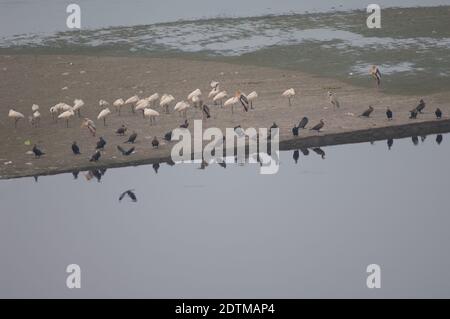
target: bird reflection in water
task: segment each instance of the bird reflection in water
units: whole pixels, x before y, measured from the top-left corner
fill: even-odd
[[[424,142],[425,142],[427,136],[426,135],[422,135],[423,136],[420,136],[422,144]]]
[[[295,150],[293,153],[293,158],[296,165],[298,163],[299,155],[299,150]]]
[[[75,180],[77,180],[78,179],[79,171],[73,171],[72,173],[74,181]]]
[[[313,148],[313,150],[316,154],[320,155],[322,159],[325,159],[325,152],[319,147],[315,147],[317,148]]]
[[[304,156],[308,156],[309,154],[309,150],[306,148],[302,148],[301,146],[300,150]]]
[[[85,172],[85,177],[87,181],[89,181],[93,179],[95,177],[99,183],[100,182],[101,182],[102,177],[105,175],[107,169],[93,169],[95,170],[91,170],[86,173]]]
[[[132,190],[128,190],[123,192],[120,196],[119,198],[119,202],[121,202],[125,197],[126,196],[130,198],[132,202],[137,202],[137,198],[135,194],[133,188]]]
[[[414,136],[411,138],[414,145],[417,146],[419,142],[419,140],[417,136]]]
[[[393,145],[394,140],[391,138],[392,139],[388,139],[387,142],[388,150],[392,150],[391,149]]]
[[[157,174],[160,167],[160,164],[158,163],[154,163],[153,166],[152,166],[156,174]]]
[[[439,134],[436,136],[436,142],[439,146],[442,142],[443,140],[443,135]]]
[[[34,175],[33,177],[35,182],[37,183],[38,181],[39,176],[38,175]]]

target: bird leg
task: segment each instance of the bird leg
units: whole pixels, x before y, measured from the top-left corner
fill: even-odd
[[[145,113],[144,115],[145,111],[143,109],[142,111],[142,115],[145,120]]]
[[[106,126],[106,117],[103,118],[104,122],[104,126]]]
[[[291,106],[291,98],[289,96],[288,100],[289,102],[289,106]]]
[[[66,123],[66,128],[70,127],[69,126],[69,121],[67,118]]]
[[[253,109],[253,105],[252,101],[250,101],[250,105],[251,109]]]
[[[17,117],[15,120],[15,128],[17,128],[17,124],[19,119]]]

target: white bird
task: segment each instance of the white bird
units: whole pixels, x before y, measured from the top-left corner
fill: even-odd
[[[24,116],[23,114],[12,109],[10,109],[8,115],[8,117],[13,118],[15,121],[15,129],[17,126],[17,124],[20,119],[24,118]]]
[[[190,106],[187,102],[183,101],[181,101],[177,103],[174,108],[174,112],[175,111],[180,113],[180,116],[183,111],[184,115],[185,118],[187,114],[187,110]]]
[[[116,112],[117,110],[120,116],[122,106],[126,103],[125,102],[122,98],[116,99],[113,103],[114,108],[115,106]]]
[[[35,104],[33,104],[31,108],[33,113],[39,110],[39,105]]]
[[[191,100],[194,107],[196,107],[196,108],[200,106],[201,101],[199,96],[193,96]]]
[[[336,95],[335,94],[335,93],[328,91],[328,95],[330,103],[332,104],[334,108],[339,108],[340,106],[339,100],[338,99]]]
[[[68,129],[69,125],[69,122],[70,118],[74,116],[75,114],[73,110],[74,109],[70,109],[70,110],[65,111],[58,116],[58,119],[62,119],[66,120],[66,126]]]
[[[172,95],[168,94],[164,94],[161,98],[160,102],[160,106],[165,108],[167,114],[168,112],[169,114],[169,107],[170,103],[174,101],[174,97]]]
[[[191,100],[195,97],[198,97],[202,95],[202,93],[200,89],[197,89],[193,91],[187,96],[187,99],[193,101]]]
[[[39,111],[37,110],[31,115],[33,116],[29,117],[31,123],[34,127],[38,127],[40,122],[41,115]]]
[[[228,96],[226,91],[222,91],[218,93],[213,99],[214,102],[220,101],[221,106],[222,104],[222,100]]]
[[[294,89],[292,88],[289,89],[284,92],[283,92],[282,96],[287,97],[289,102],[289,106],[291,106],[291,98],[293,98],[294,97],[296,93]]]
[[[81,109],[85,104],[83,100],[81,99],[76,99],[73,101],[74,105],[72,108],[72,110],[78,114],[78,117],[81,117]]]
[[[99,99],[99,105],[100,107],[105,108],[109,106],[109,102],[108,102],[105,100],[101,99],[100,101]]]
[[[66,111],[72,110],[72,106],[69,105],[65,103],[59,103],[58,105],[60,106],[58,107],[59,111],[65,112]]]
[[[251,92],[249,95],[246,96],[247,100],[250,102],[250,106],[253,110],[253,100],[257,99],[258,97],[258,95],[256,91]]]
[[[214,81],[214,80],[210,82],[210,84],[211,88],[219,90],[218,89],[220,83],[218,81]]]
[[[139,97],[136,95],[135,95],[131,97],[126,100],[125,103],[126,105],[130,104],[132,112],[134,113],[135,112],[134,110],[135,102],[136,104],[139,100]]]
[[[144,116],[144,117],[149,119],[150,124],[155,121],[156,121],[156,117],[159,117],[160,113],[150,108],[145,108],[143,112]]]
[[[234,105],[239,102],[239,97],[235,96],[236,97],[229,98],[229,99],[225,101],[224,105],[225,107],[230,106],[231,106],[232,114],[234,111]]]
[[[142,110],[143,117],[145,117],[145,109],[149,107],[150,107],[150,102],[146,99],[141,99],[136,103],[135,110],[136,111]]]
[[[94,122],[88,118],[84,118],[84,119],[81,125],[82,129],[83,127],[87,127],[93,136],[97,135],[96,134],[96,127]]]
[[[102,110],[99,114],[97,118],[99,120],[103,119],[104,123],[104,126],[106,126],[106,121],[107,115],[108,117],[111,113],[111,112],[109,108],[106,108]]]
[[[50,108],[50,112],[52,116],[52,119],[55,120],[55,117],[59,110],[57,106],[55,106],[57,105],[53,106]]]
[[[208,98],[213,98],[220,92],[219,89],[220,88],[213,88],[208,95]]]
[[[154,106],[155,106],[156,102],[159,98],[159,94],[158,93],[154,93],[154,94],[148,97],[148,101]]]

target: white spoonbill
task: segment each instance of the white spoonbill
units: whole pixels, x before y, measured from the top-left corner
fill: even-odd
[[[72,110],[72,106],[69,105],[65,103],[60,103],[58,104],[59,106],[59,111],[65,112],[66,111]]]
[[[179,112],[181,116],[182,112],[183,112],[185,119],[187,115],[187,110],[190,106],[187,102],[183,101],[181,101],[177,103],[174,108],[174,111]]]
[[[188,100],[192,100],[194,97],[198,97],[202,95],[202,94],[201,90],[197,88],[197,89],[191,92],[187,97]]]
[[[102,110],[99,114],[97,118],[99,120],[103,119],[104,123],[104,126],[106,126],[106,121],[107,115],[108,117],[111,113],[111,112],[109,108],[106,108]]]
[[[210,82],[210,84],[211,88],[219,90],[218,89],[220,83],[218,81],[214,81],[214,80]]]
[[[145,119],[145,109],[150,107],[150,102],[146,99],[142,99],[137,102],[135,107],[135,111],[139,111],[142,110],[142,114]]]
[[[234,105],[238,103],[239,101],[239,97],[237,96],[230,98],[229,99],[225,101],[224,105],[225,107],[230,106],[231,106],[232,113],[234,113]]]
[[[33,113],[39,110],[39,105],[35,104],[33,104],[31,108]]]
[[[289,102],[289,106],[291,106],[291,98],[293,98],[294,97],[296,93],[294,89],[292,88],[289,89],[284,92],[283,92],[282,96],[287,97]]]
[[[29,118],[30,122],[34,127],[38,127],[40,123],[41,114],[40,113],[37,109]]]
[[[150,108],[145,108],[143,112],[144,112],[144,117],[149,119],[150,124],[151,124],[156,121],[156,117],[158,117],[160,115],[159,112],[156,111]]]
[[[335,93],[328,91],[328,95],[330,103],[333,105],[333,108],[339,108],[340,106],[339,100],[338,99],[336,95],[335,94]]]
[[[70,109],[70,110],[65,111],[58,116],[58,119],[62,119],[66,120],[66,126],[68,129],[69,125],[69,122],[70,118],[74,116],[75,114],[73,110],[74,109]]]
[[[85,104],[83,100],[81,99],[75,99],[73,102],[74,106],[73,104],[72,110],[79,115],[77,116],[80,117],[81,117],[81,109]]]
[[[132,113],[136,112],[134,110],[135,102],[136,104],[139,100],[139,97],[136,95],[135,95],[131,97],[126,100],[125,103],[126,105],[130,104],[132,112]]]
[[[169,113],[169,107],[170,103],[174,101],[174,97],[172,95],[168,94],[164,94],[161,98],[160,102],[160,106],[165,108],[166,113]]]
[[[116,110],[119,114],[120,116],[122,106],[126,103],[125,102],[122,98],[118,98],[120,99],[116,99],[113,103],[113,107],[114,106]]]
[[[212,99],[213,98],[220,92],[218,88],[213,88],[208,95],[208,98]]]
[[[15,120],[15,129],[17,126],[17,124],[20,119],[24,118],[24,116],[23,114],[12,109],[10,109],[8,114],[8,118],[9,117]]]
[[[153,94],[146,99],[154,106],[156,105],[156,102],[159,98],[159,94],[157,93],[155,93]]]
[[[55,117],[58,112],[58,108],[56,106],[52,106],[51,108],[50,106],[50,112],[52,116],[52,118],[55,122]]]
[[[253,109],[253,100],[257,99],[258,97],[258,95],[256,91],[254,91],[252,92],[246,96],[247,100],[251,103],[250,104],[251,109]]]
[[[226,91],[222,91],[220,92],[216,95],[215,96],[213,99],[214,103],[217,103],[215,102],[220,101],[220,105],[222,105],[222,103],[223,99],[227,97],[228,95]]]
[[[91,132],[92,136],[95,136],[96,134],[96,127],[94,122],[88,118],[84,118],[84,119],[81,125],[82,128],[85,127]]]
[[[105,108],[109,106],[109,102],[108,102],[105,100],[101,99],[100,101],[99,99],[99,105],[100,107]]]

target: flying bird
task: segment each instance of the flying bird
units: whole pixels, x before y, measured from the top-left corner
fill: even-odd
[[[81,153],[80,154],[80,149],[76,142],[74,141],[71,146],[73,154],[76,155],[80,155]]]
[[[122,147],[118,145],[117,148],[122,154],[122,155],[127,156],[131,155],[134,152],[135,148],[136,147],[131,147],[130,149],[126,150],[122,148]]]
[[[45,155],[44,151],[43,153],[40,149],[38,149],[36,145],[34,145],[32,150],[35,156],[35,158],[39,158],[43,155]]]
[[[309,129],[312,130],[316,130],[314,131],[320,132],[320,130],[324,127],[325,121],[322,119],[321,119],[318,124],[317,124],[311,128]]]
[[[123,143],[129,143],[134,144],[136,140],[137,136],[137,134],[134,130],[133,133],[129,136],[128,140]]]
[[[134,192],[134,190],[128,190],[124,192],[119,196],[119,202],[120,202],[125,198],[123,197],[128,196],[132,201],[133,202],[137,202],[137,198]]]
[[[375,109],[371,106],[369,106],[369,108],[363,112],[360,116],[361,117],[368,117],[366,118],[370,117],[371,114],[374,110]]]

